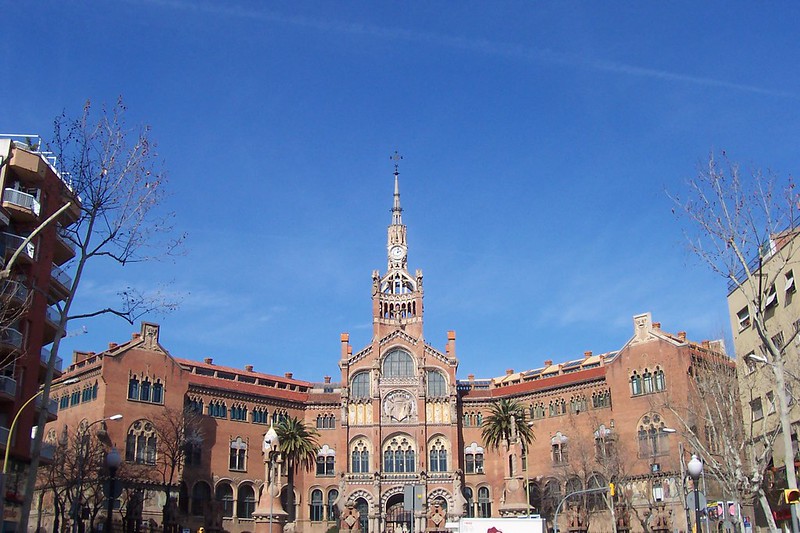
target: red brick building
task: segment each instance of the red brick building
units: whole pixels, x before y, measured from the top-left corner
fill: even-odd
[[[339,379],[314,383],[258,371],[178,358],[159,342],[159,325],[147,323],[127,342],[111,345],[101,353],[79,353],[61,379],[78,378],[80,383],[62,389],[58,420],[47,427],[51,443],[64,432],[120,412],[125,419],[108,423],[108,433],[128,463],[156,464],[153,420],[168,407],[176,411],[188,404],[203,413],[203,443],[190,452],[179,476],[178,503],[181,525],[194,529],[208,524],[209,500],[218,500],[224,529],[237,532],[261,530],[270,513],[277,522],[285,515],[265,488],[265,465],[261,443],[271,422],[294,415],[318,429],[320,449],[315,470],[299,475],[295,485],[296,529],[308,533],[325,533],[331,526],[372,531],[409,531],[413,517],[403,509],[405,486],[416,486],[424,506],[413,515],[415,531],[445,530],[445,523],[467,516],[516,516],[538,512],[550,520],[565,491],[607,487],[611,479],[620,482],[616,520],[623,530],[687,531],[682,465],[682,439],[665,401],[688,408],[692,360],[710,352],[714,345],[689,342],[684,333],[668,334],[647,313],[634,317],[632,338],[617,351],[601,354],[586,353],[576,359],[489,379],[457,380],[456,334],[448,331],[442,350],[428,343],[423,333],[423,275],[408,271],[407,244],[396,173],[394,200],[387,237],[387,271],[372,273],[373,342],[354,350],[346,333],[340,335]],[[481,427],[493,403],[504,397],[520,401],[537,438],[527,451],[517,442],[494,450],[482,440]],[[603,494],[598,492],[563,510],[558,522],[573,530],[610,531],[612,516]],[[144,487],[143,520],[160,524],[165,497],[158,489]],[[49,523],[46,496],[39,523]]]
[[[48,409],[48,420],[55,420],[57,411],[55,402],[34,401],[22,410],[23,405],[36,395],[45,378],[50,358],[48,346],[55,340],[60,316],[57,305],[70,295],[71,279],[60,267],[75,255],[73,248],[61,235],[62,229],[74,223],[78,218],[80,205],[70,186],[56,170],[52,158],[38,150],[35,139],[27,142],[7,136],[0,136],[0,187],[3,191],[0,213],[0,269],[6,269],[8,275],[0,281],[0,297],[2,308],[0,315],[0,445],[9,458],[9,464],[4,466],[7,473],[4,524],[5,530],[13,529],[18,516],[26,469],[31,457],[31,432],[42,409]],[[71,205],[52,223],[46,226],[26,245],[12,262],[13,255],[35,229],[69,201]],[[45,462],[52,459],[53,447],[44,446],[40,459]],[[61,359],[54,359],[54,376],[60,376]],[[17,414],[17,421],[10,439],[9,432]]]

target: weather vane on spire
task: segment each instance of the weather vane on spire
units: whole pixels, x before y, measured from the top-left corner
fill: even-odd
[[[403,159],[403,156],[399,154],[399,153],[396,149],[393,154],[394,155],[390,156],[390,160],[394,160],[395,174],[399,174],[399,161]]]

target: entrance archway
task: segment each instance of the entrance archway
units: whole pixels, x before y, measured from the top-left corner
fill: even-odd
[[[404,495],[401,493],[389,497],[386,504],[385,523],[385,529],[386,533],[410,533],[412,529],[413,512],[404,510]]]
[[[355,507],[359,514],[359,522],[361,533],[369,533],[369,505],[366,499],[362,498],[356,499],[355,503]]]

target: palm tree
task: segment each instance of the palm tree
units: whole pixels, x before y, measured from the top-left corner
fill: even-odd
[[[492,449],[498,449],[502,443],[508,448],[514,436],[520,439],[525,450],[529,449],[529,445],[535,438],[532,428],[526,421],[524,406],[516,400],[506,399],[501,399],[490,405],[490,413],[484,420],[482,426],[482,437],[485,444]]]
[[[295,518],[294,493],[294,476],[301,468],[308,471],[314,468],[319,448],[318,440],[319,436],[318,432],[312,427],[295,417],[290,417],[282,420],[274,427],[279,439],[279,448],[287,467],[287,489],[286,498],[288,521],[292,522]]]

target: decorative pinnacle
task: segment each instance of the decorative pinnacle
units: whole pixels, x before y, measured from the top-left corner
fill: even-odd
[[[402,225],[402,220],[401,216],[402,210],[400,203],[399,182],[399,161],[403,159],[403,156],[396,150],[393,155],[389,157],[391,161],[393,159],[395,168],[394,173],[394,197],[392,210],[392,225]]]
[[[394,162],[395,171],[395,175],[399,174],[399,161],[403,159],[403,156],[399,154],[400,153],[396,150],[395,150],[393,155],[389,157],[391,161],[392,159],[395,163]]]

